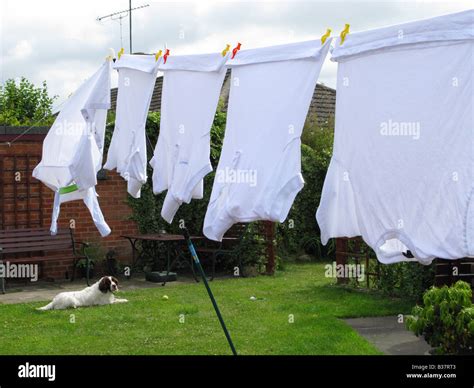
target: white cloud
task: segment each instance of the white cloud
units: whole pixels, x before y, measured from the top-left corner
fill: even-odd
[[[21,40],[11,49],[9,50],[8,55],[8,59],[17,60],[24,60],[28,58],[32,52],[33,51],[31,43],[27,40]]]

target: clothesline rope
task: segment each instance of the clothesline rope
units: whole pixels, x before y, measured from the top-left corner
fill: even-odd
[[[5,145],[9,147],[14,143],[24,136],[38,124],[47,117],[46,113],[45,115],[12,140],[13,141],[8,142],[4,142],[0,143],[1,145]],[[233,49],[232,58],[233,59],[238,51],[239,51],[242,43],[238,43],[236,47]],[[321,38],[322,43],[324,43],[326,39],[331,33],[331,29],[327,29],[326,33]],[[227,44],[225,49],[222,52],[222,56],[226,55],[230,48],[230,45]],[[55,109],[59,112],[61,108],[68,99],[66,99]],[[162,50],[158,51],[155,56],[155,60],[158,60],[159,57],[161,57]],[[120,59],[125,49],[121,48],[118,53],[118,59]],[[166,53],[164,57],[164,63],[166,63],[166,58],[169,54],[169,50],[165,46]],[[147,141],[152,149],[154,148],[147,134]],[[107,126],[115,123],[115,119],[113,122],[109,122],[106,124]],[[348,26],[346,23],[346,28],[341,34],[345,32]],[[111,55],[114,56],[114,54]]]
[[[8,142],[4,142],[0,143],[1,145],[5,145],[9,147],[11,147],[13,143],[14,143],[24,136],[25,135],[32,129],[37,126],[37,124],[47,117],[46,115],[44,116],[20,134],[13,139],[12,141]]]

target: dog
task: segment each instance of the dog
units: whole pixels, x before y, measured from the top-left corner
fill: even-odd
[[[115,298],[114,294],[118,289],[118,281],[115,277],[109,276],[105,276],[91,286],[80,291],[64,292],[60,293],[53,298],[52,302],[51,302],[45,306],[36,309],[41,311],[50,310],[56,310],[89,306],[100,305],[104,305],[118,303],[125,303],[129,300]]]

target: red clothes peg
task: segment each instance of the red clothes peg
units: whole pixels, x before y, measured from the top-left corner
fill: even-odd
[[[169,56],[170,52],[169,48],[168,50],[167,48],[166,51],[163,57],[163,63],[166,64],[167,58]]]
[[[240,49],[241,47],[241,43],[238,43],[236,47],[233,49],[231,59],[234,59],[235,56]]]

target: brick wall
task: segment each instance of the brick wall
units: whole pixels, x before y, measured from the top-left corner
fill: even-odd
[[[132,212],[127,202],[126,182],[115,172],[107,171],[105,180],[98,180],[97,190],[99,197],[99,202],[104,216],[112,231],[108,237],[102,238],[96,228],[86,207],[82,201],[73,201],[62,205],[59,220],[59,227],[69,227],[70,220],[74,220],[76,239],[100,245],[105,254],[110,248],[116,251],[118,260],[126,263],[131,261],[131,248],[128,241],[119,236],[123,234],[137,233],[136,223],[128,219]],[[37,138],[32,138],[28,141],[18,141],[10,146],[0,143],[0,158],[5,155],[14,155],[23,156],[27,154],[40,156],[42,152],[42,142],[44,135]],[[72,275],[72,262],[70,258],[64,259],[60,255],[57,260],[45,262],[43,266],[43,278],[63,279],[66,272]],[[44,227],[49,227],[51,218],[54,193],[44,185],[31,185],[31,194],[37,194],[37,190],[42,190],[42,219]],[[32,181],[36,179],[29,177]]]

